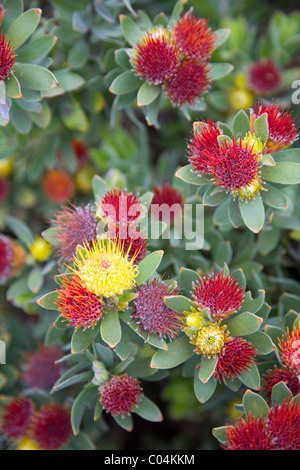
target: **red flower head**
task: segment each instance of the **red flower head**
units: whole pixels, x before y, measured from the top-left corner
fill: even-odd
[[[135,46],[135,53],[132,59],[133,66],[138,75],[142,77],[146,82],[155,84],[155,85],[163,83],[171,75],[177,64],[178,60],[176,48],[170,41],[170,35],[168,31],[161,27],[157,27],[145,35],[140,43]]]
[[[6,200],[9,194],[10,190],[10,185],[9,181],[5,178],[1,176],[0,177],[0,202],[2,202]]]
[[[72,325],[77,329],[81,327],[84,329],[91,327],[93,328],[98,321],[103,317],[103,302],[98,296],[91,292],[83,286],[79,278],[75,274],[69,278],[65,276],[62,281],[62,286],[61,290],[58,290],[58,299],[55,303],[59,306],[59,310],[63,318],[64,318],[69,322],[68,325]]]
[[[51,225],[57,230],[57,242],[54,248],[57,255],[62,257],[67,261],[71,261],[76,252],[77,245],[86,245],[91,246],[92,242],[96,239],[97,223],[93,207],[89,204],[85,206],[81,206],[63,207],[61,211],[57,212],[54,219],[51,220]]]
[[[281,84],[282,80],[281,72],[273,62],[270,58],[259,62],[254,63],[250,68],[248,76],[249,87],[257,94],[262,96],[269,95],[277,90]]]
[[[257,103],[250,114],[250,118],[251,128],[254,129],[254,123],[257,118],[266,112],[268,117],[269,137],[267,143],[262,153],[275,153],[288,147],[294,143],[298,138],[298,129],[295,125],[295,118],[287,111],[283,111],[280,105],[272,103],[267,106],[259,103]]]
[[[212,167],[212,163],[209,157],[203,158],[202,155],[204,151],[206,155],[214,155],[218,154],[220,150],[219,147],[218,137],[223,134],[222,130],[211,120],[208,120],[208,123],[202,122],[196,124],[201,127],[201,132],[197,132],[197,125],[193,136],[188,145],[189,160],[195,171],[200,174],[211,173]]]
[[[297,329],[296,325],[291,333],[287,328],[287,335],[282,337],[282,338],[279,342],[280,355],[283,363],[290,371],[296,373],[298,376],[300,373],[300,324]]]
[[[174,36],[177,46],[182,54],[186,57],[192,59],[196,59],[207,60],[215,48],[215,35],[211,30],[206,19],[200,19],[194,16],[191,12],[187,12],[184,16],[177,21],[174,28]]]
[[[262,390],[265,394],[268,400],[271,400],[272,394],[272,390],[275,385],[280,382],[284,382],[294,396],[300,393],[300,385],[299,380],[297,374],[296,374],[288,369],[283,367],[279,368],[275,367],[268,371],[263,375],[262,380]]]
[[[111,191],[106,193],[106,194],[99,203],[97,210],[97,215],[105,221],[120,226],[133,222],[137,222],[140,217],[145,212],[139,198],[132,193],[127,193],[127,190],[114,189]]]
[[[13,67],[15,63],[16,55],[14,52],[14,49],[11,45],[10,41],[7,41],[5,37],[1,31],[0,36],[0,80],[4,80],[7,79],[12,71]],[[0,13],[1,20],[2,20],[3,14],[3,9]]]
[[[100,389],[101,396],[100,397],[100,402],[107,413],[111,414],[113,416],[129,416],[137,405],[140,398],[143,393],[140,383],[136,378],[124,374],[117,376],[112,376],[110,380],[104,383]]]
[[[30,426],[34,407],[33,403],[29,399],[25,398],[15,398],[12,402],[5,406],[3,414],[1,418],[1,427],[2,431],[7,438],[12,439],[18,439],[23,437],[27,432]]]
[[[146,237],[136,224],[134,222],[129,224],[125,231],[116,229],[115,237],[111,237],[113,242],[120,242],[124,249],[124,253],[128,253],[128,258],[130,261],[133,257],[137,263],[146,257],[148,250],[148,240]]]
[[[131,320],[137,323],[142,332],[145,332],[147,336],[152,333],[156,335],[160,338],[169,337],[170,339],[174,339],[182,328],[182,320],[180,315],[166,306],[164,302],[164,298],[171,295],[178,295],[178,291],[175,287],[170,287],[166,282],[162,282],[155,279],[149,281],[142,286],[137,287],[138,296],[134,301],[134,309],[131,315]]]
[[[71,177],[66,171],[57,169],[50,169],[46,174],[42,182],[42,184],[45,194],[50,201],[56,203],[61,203],[65,202],[73,197],[75,190],[74,182]]]
[[[222,352],[218,355],[218,360],[216,368],[214,373],[214,377],[219,379],[220,383],[224,379],[229,381],[238,376],[242,373],[250,369],[255,362],[256,348],[252,344],[245,340],[241,338],[233,338],[226,342],[225,343],[224,348]]]
[[[16,274],[21,269],[24,264],[26,256],[25,251],[22,246],[17,243],[9,237],[0,234],[0,284],[4,283]]]
[[[266,418],[258,418],[250,414],[246,417],[241,418],[233,426],[228,426],[226,435],[228,443],[226,450],[300,450],[300,405],[296,400],[291,403],[288,401],[269,409],[268,413]]]
[[[177,214],[180,214],[184,204],[183,196],[180,192],[169,184],[163,182],[160,187],[154,186],[154,195],[151,204],[150,209],[154,217],[167,222],[173,222]],[[164,218],[164,207],[168,208]],[[170,207],[172,209],[170,212]]]
[[[55,362],[63,356],[61,349],[55,345],[48,346],[40,345],[37,351],[31,352],[27,354],[26,361],[22,375],[22,379],[25,384],[35,389],[50,390],[53,386],[60,376],[61,370],[61,365]]]
[[[32,416],[31,436],[41,449],[46,450],[57,450],[68,443],[72,435],[72,431],[70,421],[70,413],[62,406],[58,404],[52,404],[48,405],[43,405],[39,411]]]
[[[72,140],[71,144],[74,152],[77,158],[79,168],[85,165],[89,160],[89,152],[87,147],[82,141],[76,140]]]
[[[211,313],[212,319],[216,321],[224,320],[240,309],[243,303],[245,295],[245,289],[238,284],[235,278],[228,276],[224,276],[224,272],[221,272],[216,276],[214,272],[212,276],[205,276],[201,278],[199,276],[199,285],[195,285],[194,288],[193,297],[200,308],[209,308]]]
[[[199,62],[193,58],[188,60],[184,60],[178,65],[169,79],[165,82],[164,86],[166,90],[166,95],[171,98],[172,103],[181,107],[185,104],[193,105],[195,101],[208,91],[211,81],[208,74],[209,70],[207,64]]]

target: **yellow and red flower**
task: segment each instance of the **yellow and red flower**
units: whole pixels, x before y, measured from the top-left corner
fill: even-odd
[[[24,265],[26,257],[26,253],[23,247],[11,238],[7,236],[0,234],[0,284],[4,283],[17,274]]]
[[[100,389],[100,402],[106,412],[114,416],[129,416],[139,402],[139,400],[143,393],[140,383],[136,378],[124,374],[117,376],[112,376],[109,381],[105,382]]]
[[[75,187],[74,182],[70,174],[64,170],[58,169],[52,169],[48,170],[45,176],[42,181],[42,185],[44,192],[46,196],[51,202],[58,203],[63,203],[67,201],[71,200],[74,195],[75,191]]]
[[[297,327],[295,326],[291,333],[287,328],[287,334],[283,336],[281,340],[279,340],[279,350],[281,359],[284,365],[291,371],[299,375],[300,373],[300,325]]]

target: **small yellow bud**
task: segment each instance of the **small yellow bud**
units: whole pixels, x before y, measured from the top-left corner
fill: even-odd
[[[203,319],[198,315],[193,313],[191,314],[190,314],[186,317],[185,322],[187,327],[190,328],[198,329],[203,326]]]
[[[37,236],[33,244],[31,245],[30,250],[31,254],[32,254],[36,261],[43,262],[47,261],[51,255],[51,245],[45,240],[41,237]]]
[[[41,450],[37,444],[27,436],[24,436],[20,442],[18,444],[16,448],[16,450],[22,450],[20,451],[29,450]]]
[[[252,93],[250,91],[236,88],[238,89],[233,89],[229,94],[229,101],[231,106],[234,111],[237,111],[241,109],[247,109],[253,105],[254,98]]]
[[[10,176],[13,170],[13,161],[11,157],[6,157],[8,158],[0,159],[0,175],[6,177]]]

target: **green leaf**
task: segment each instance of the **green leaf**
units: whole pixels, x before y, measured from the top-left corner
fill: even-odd
[[[269,133],[268,122],[268,117],[267,113],[264,113],[256,119],[254,123],[254,125],[255,137],[260,138],[263,144],[266,144],[268,140]]]
[[[255,233],[259,233],[264,224],[265,218],[265,213],[263,203],[261,197],[257,195],[253,201],[247,201],[239,199],[239,206],[241,215],[243,220],[245,224],[249,229]]]
[[[250,413],[254,416],[258,418],[261,417],[264,419],[267,415],[269,410],[269,407],[266,401],[259,395],[249,390],[247,390],[244,395],[243,398],[243,405],[245,412],[247,415]]]
[[[191,357],[194,353],[194,347],[189,341],[188,337],[185,335],[181,337],[168,344],[168,350],[160,350],[155,353],[152,359],[150,367],[161,369],[169,369],[177,366],[184,362]]]
[[[155,272],[159,266],[164,252],[160,250],[152,253],[151,253],[138,264],[138,274],[136,278],[135,279],[137,285],[141,285],[142,284],[149,279],[151,275],[155,273]]]
[[[246,312],[257,313],[258,311],[262,306],[264,302],[265,296],[265,292],[264,290],[260,290],[259,289],[257,298],[252,299],[252,295],[250,291],[246,292],[243,304],[240,310],[240,312]]]
[[[230,335],[235,336],[243,336],[251,334],[258,330],[262,322],[262,318],[257,316],[252,313],[248,312],[244,312],[235,317],[231,319],[225,320],[226,325]]]
[[[193,284],[198,282],[199,276],[197,272],[193,270],[182,267],[180,270],[179,277],[179,282],[181,287],[188,293],[190,293],[193,287]]]
[[[4,3],[5,15],[1,25],[3,29],[7,32],[10,26],[14,21],[14,20],[22,14],[24,9],[23,0],[5,0]]]
[[[22,62],[24,63],[31,62],[49,53],[54,46],[57,40],[56,36],[50,35],[44,35],[27,43],[18,50],[18,62]]]
[[[30,272],[28,276],[28,289],[34,293],[40,292],[39,291],[43,283],[44,278],[43,280],[42,268],[38,266],[38,267],[33,268]]]
[[[149,84],[145,81],[140,88],[139,88],[137,96],[137,105],[140,106],[144,106],[148,105],[154,101],[157,98],[161,91],[161,87],[157,85],[153,85]]]
[[[234,68],[233,65],[226,63],[211,63],[210,66],[210,70],[208,74],[208,75],[212,81],[218,80],[226,76],[233,71]]]
[[[113,81],[109,89],[110,92],[115,94],[117,95],[121,95],[126,94],[138,89],[141,85],[141,80],[136,75],[134,71],[130,70],[131,71],[126,71],[117,76]]]
[[[262,169],[262,179],[275,183],[284,184],[288,185],[289,184],[300,184],[300,163],[288,162],[277,162],[275,166],[264,166]]]
[[[186,3],[186,0],[178,0],[175,4],[175,5],[172,11],[168,25],[168,26],[171,30],[174,26],[174,23],[179,19],[183,11],[184,7]]]
[[[163,419],[162,414],[160,410],[157,405],[144,395],[142,395],[139,400],[138,404],[137,405],[133,410],[134,414],[135,413],[144,419],[153,422],[161,422]]]
[[[59,382],[55,384],[52,390],[53,392],[55,391],[56,392],[64,389],[71,386],[75,385],[79,383],[86,382],[90,381],[93,377],[93,372],[89,371],[86,371],[73,376],[66,379],[66,380]]]
[[[86,351],[99,332],[99,326],[98,324],[93,328],[86,328],[88,329],[79,328],[78,330],[74,331],[71,341],[71,348],[72,354],[78,353],[79,352]]]
[[[254,363],[251,368],[240,375],[239,377],[243,384],[247,387],[248,387],[252,389],[259,390],[261,385],[260,382],[260,375],[257,367]]]
[[[264,187],[268,190],[267,191],[263,191],[262,194],[263,201],[268,205],[276,209],[287,209],[288,207],[288,201],[286,196],[283,192],[272,186],[266,183]]]
[[[279,405],[287,399],[291,399],[293,395],[289,388],[287,386],[284,382],[280,382],[273,386],[271,395],[272,407],[276,407],[274,406]]]
[[[9,97],[17,99],[17,98],[21,98],[22,96],[20,84],[18,80],[13,73],[11,73],[9,78],[10,79],[6,81],[6,92]]]
[[[81,106],[79,102],[72,98],[70,101],[60,106],[60,115],[64,123],[67,128],[73,130],[77,130],[83,132],[87,131],[89,124],[87,116],[85,112]]]
[[[56,78],[47,68],[37,65],[33,64],[20,63],[16,63],[14,67],[14,73],[16,77],[19,81],[21,85],[32,90],[47,90],[55,87],[59,84]]]
[[[114,415],[113,417],[117,424],[124,429],[129,432],[131,432],[133,428],[133,422],[132,417],[131,415],[125,416],[124,417],[120,415]]]
[[[94,402],[99,394],[97,387],[93,386],[88,386],[83,389],[79,394],[74,401],[72,405],[71,414],[71,424],[74,435],[77,436],[79,432],[84,412],[87,407],[91,406],[91,403]]]
[[[223,28],[214,31],[214,34],[216,38],[214,44],[216,48],[220,47],[227,39],[229,36],[231,32],[232,31],[228,28]]]
[[[24,243],[29,249],[33,243],[34,243],[35,239],[34,235],[30,228],[22,221],[21,220],[11,216],[7,216],[5,219],[6,224],[9,229],[13,232],[20,242]]]
[[[42,10],[33,8],[26,11],[16,18],[16,19],[11,25],[7,33],[7,36],[11,42],[12,46],[17,49],[28,39],[38,26],[42,12]]]
[[[197,175],[193,169],[192,165],[187,165],[183,167],[179,168],[175,174],[175,176],[186,182],[190,184],[197,185],[201,185],[206,184],[210,182],[209,176],[207,175]]]
[[[244,110],[240,110],[236,115],[234,118],[233,123],[233,133],[236,137],[239,134],[242,139],[244,138],[246,134],[250,131],[250,120],[248,116]]]
[[[208,401],[211,397],[213,394],[215,390],[217,385],[217,381],[212,377],[205,383],[200,380],[198,376],[198,372],[199,371],[195,370],[194,379],[194,391],[197,399],[200,403],[204,403]]]
[[[118,311],[107,311],[104,315],[101,324],[100,330],[102,339],[112,348],[113,348],[118,344],[121,339],[121,329]]]
[[[95,200],[98,201],[102,199],[105,195],[109,188],[108,187],[106,183],[100,176],[96,175],[94,175],[92,180],[92,184],[94,196]]]
[[[226,434],[228,426],[223,426],[221,427],[213,428],[212,433],[213,435],[221,444],[226,445],[228,441],[226,437]]]
[[[129,17],[121,14],[120,17],[120,23],[123,34],[128,43],[133,46],[134,45],[139,42],[143,39],[144,33],[134,21]]]
[[[216,366],[217,366],[218,359],[217,355],[216,357],[209,358],[202,355],[201,360],[200,367],[198,371],[198,376],[200,380],[204,383],[207,383],[212,376],[213,376]]]
[[[188,298],[182,295],[176,295],[174,296],[169,296],[164,298],[164,302],[167,307],[174,311],[179,312],[177,313],[189,312],[191,311],[191,307],[195,304]]]
[[[213,185],[211,185],[205,192],[203,196],[203,205],[206,206],[215,206],[219,205],[225,201],[228,197],[228,195],[226,191],[221,189],[220,188]]]
[[[246,339],[255,347],[257,348],[257,354],[260,355],[268,354],[274,351],[274,345],[269,336],[265,333],[261,331],[256,331],[255,333],[248,335]]]
[[[65,91],[72,91],[77,90],[84,85],[85,81],[85,79],[80,75],[76,73],[72,72],[67,68],[65,68],[60,70],[55,71],[55,75],[59,85],[59,88],[62,88],[64,92]]]

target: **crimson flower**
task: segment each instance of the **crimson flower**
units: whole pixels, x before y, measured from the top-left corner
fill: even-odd
[[[293,118],[289,111],[282,110],[280,104],[271,103],[268,106],[260,103],[256,103],[254,108],[250,114],[250,122],[252,130],[254,129],[254,123],[256,119],[265,113],[267,114],[269,131],[269,137],[263,152],[265,154],[277,152],[286,148],[293,144],[298,138],[298,129],[295,125],[295,118]]]
[[[78,140],[72,140],[71,143],[72,148],[77,158],[78,163],[79,167],[81,167],[85,165],[89,160],[89,152],[87,146],[82,141]]]
[[[70,414],[68,410],[61,405],[52,403],[49,405],[43,405],[38,412],[33,415],[31,429],[31,435],[34,440],[42,450],[57,450],[68,443],[72,435],[72,431],[70,421]]]
[[[154,193],[150,208],[154,217],[158,217],[159,220],[163,220],[166,222],[173,222],[176,217],[176,213],[181,213],[181,209],[183,208],[184,202],[182,194],[174,187],[167,183],[162,183],[161,187],[155,186],[154,189]],[[166,217],[164,217],[164,207],[167,207]],[[156,212],[158,208],[159,213]],[[170,212],[170,207],[172,209]]]
[[[260,62],[253,63],[249,70],[248,77],[249,86],[256,94],[264,96],[269,95],[277,90],[281,84],[282,80],[281,72],[271,59],[268,58]]]
[[[223,351],[219,352],[217,365],[214,373],[214,377],[219,379],[220,384],[224,378],[229,381],[238,376],[242,373],[250,369],[255,362],[256,348],[250,343],[244,339],[236,337],[231,339],[227,342],[225,342]]]
[[[107,413],[111,414],[113,416],[129,416],[137,405],[140,398],[143,393],[140,383],[136,378],[124,374],[117,376],[112,376],[109,381],[105,382],[100,389],[101,396],[100,397],[100,402]]]
[[[281,340],[279,340],[279,348],[281,359],[284,365],[291,371],[298,375],[300,374],[300,324],[297,328],[296,325],[291,333],[287,328],[287,335],[283,336]]]
[[[298,377],[296,373],[292,371],[285,367],[275,367],[267,371],[262,377],[262,390],[265,394],[268,400],[270,401],[272,396],[272,390],[275,385],[282,382],[288,387],[291,392],[293,396],[295,396],[300,393],[300,385]]]
[[[16,55],[14,52],[14,49],[11,44],[10,41],[6,40],[6,39],[2,32],[0,34],[0,79],[1,81],[7,79],[12,71],[15,63]],[[2,10],[0,14],[2,20]]]
[[[18,439],[23,437],[27,433],[29,428],[30,428],[32,416],[34,410],[34,406],[32,401],[26,398],[15,398],[14,400],[4,407],[4,411],[1,417],[1,428],[3,433],[7,438],[12,439]]]
[[[73,197],[75,191],[75,187],[74,182],[70,175],[64,170],[56,169],[48,170],[45,176],[42,181],[42,186],[45,194],[49,201],[56,203],[63,203],[69,200]]]
[[[180,315],[166,306],[164,302],[164,298],[171,295],[176,295],[180,292],[174,287],[170,287],[166,282],[159,281],[157,278],[137,287],[138,296],[134,300],[134,308],[131,316],[131,320],[137,323],[142,332],[146,333],[146,335],[153,334],[160,338],[169,337],[170,339],[174,339],[182,328],[182,320]]]
[[[61,349],[55,345],[48,346],[44,345],[40,345],[36,351],[31,352],[26,355],[26,362],[24,366],[24,370],[22,373],[22,379],[25,384],[35,389],[50,390],[59,377],[61,372],[61,365],[55,361],[63,356]]]
[[[230,276],[225,276],[223,272],[221,272],[217,275],[214,273],[210,276],[199,277],[198,284],[194,284],[193,295],[195,301],[199,306],[201,308],[209,308],[213,320],[218,321],[226,319],[232,314],[238,311],[241,307],[243,303],[245,295],[245,289],[239,285],[236,279]]]
[[[287,400],[281,404],[269,409],[266,418],[259,418],[250,414],[246,417],[242,417],[233,425],[227,427],[226,435],[228,443],[226,447],[227,450],[300,450],[300,405],[296,400],[291,403]]]

